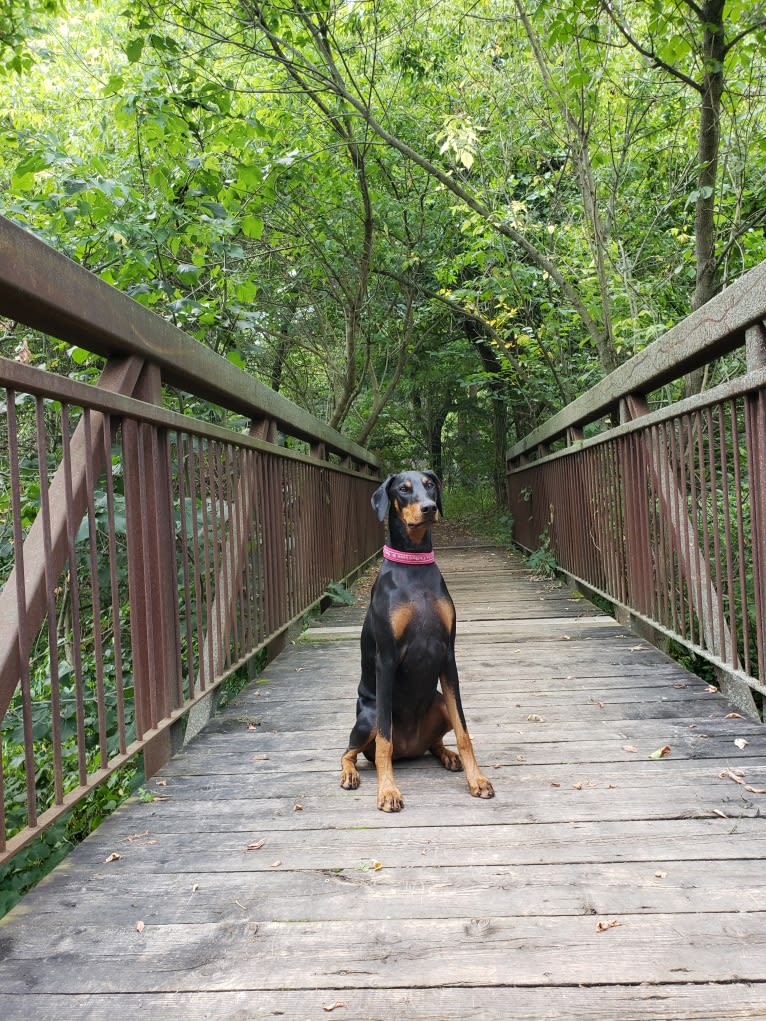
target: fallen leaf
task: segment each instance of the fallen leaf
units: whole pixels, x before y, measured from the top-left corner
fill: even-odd
[[[296,812],[303,811],[303,805],[299,803],[295,803],[293,807],[293,811]]]
[[[744,719],[744,716],[743,716],[737,712],[731,712],[726,715],[725,719]]]
[[[272,862],[270,866],[272,868],[276,868],[282,865],[282,861],[281,860],[277,860],[277,861]]]
[[[125,838],[125,842],[131,843],[135,841],[144,837],[148,836],[149,831],[144,831],[143,833],[137,834],[133,834]]]
[[[252,757],[252,761],[264,761],[269,760],[269,755],[265,754],[257,754]]]
[[[616,919],[605,921],[599,921],[596,926],[597,932],[603,932],[620,925],[621,923]]]
[[[683,689],[687,688],[687,684],[682,682],[678,682],[673,685],[674,688],[679,689]]]
[[[716,693],[718,692],[718,688],[714,685],[710,684],[711,685],[707,685],[706,690],[707,693]]]
[[[550,785],[551,787],[556,788],[560,788],[561,784],[558,782],[551,782]]]
[[[265,838],[261,838],[259,841],[252,843],[247,846],[246,850],[251,851],[258,850],[262,848],[266,843]]]
[[[750,743],[746,739],[742,738],[736,738],[734,741],[735,746],[741,750],[742,750]]]
[[[503,768],[502,767],[502,763],[495,763],[492,768],[497,769]]]
[[[635,646],[631,646],[628,650],[632,652],[635,651],[644,651],[645,647],[642,645],[639,645]]]
[[[655,872],[655,877],[658,878],[662,879],[666,878],[668,873],[665,871],[659,871]]]
[[[193,884],[192,887],[192,891],[193,893],[198,891],[199,889],[199,884]]]
[[[537,714],[529,714],[526,720],[533,722],[545,722],[543,717]]]
[[[608,784],[608,789],[617,789],[618,785],[614,784]]]
[[[257,730],[257,724],[251,722],[247,724],[246,730],[249,731],[253,731]]]
[[[522,762],[526,762],[526,756],[524,755],[517,755],[516,757],[517,761]]]
[[[726,813],[719,809],[714,809],[712,813],[724,819],[728,819],[729,817]]]
[[[380,871],[383,867],[382,862],[375,860],[371,860],[371,867],[374,871]]]
[[[599,700],[595,703],[598,708],[604,708],[604,702],[600,700]]]
[[[159,787],[164,787],[168,786],[168,781],[165,779],[159,779],[155,781],[155,785]]]
[[[582,788],[582,782],[577,782],[572,785],[572,789],[581,790]]]
[[[144,931],[145,925],[143,921],[139,919],[136,923],[135,929],[136,928],[137,933],[141,933]]]
[[[624,751],[630,753],[635,753],[639,750],[634,746],[632,745],[626,745],[622,747]]]
[[[766,794],[766,788],[757,788],[751,785],[745,783],[743,770],[727,769],[718,774],[722,778],[728,778],[742,786],[748,793],[755,794]]]
[[[565,641],[569,641],[571,640],[571,636],[566,634],[562,636],[562,640]]]
[[[112,852],[104,861],[103,863],[110,863],[117,860],[120,860],[122,856],[117,852]]]
[[[652,753],[647,756],[647,758],[653,760],[657,760],[663,758],[671,753],[671,747],[666,745],[658,749]]]
[[[339,1008],[344,1008],[348,1005],[343,1001],[338,1000],[333,1003],[329,1005],[323,1007],[323,1011],[328,1013],[333,1011]]]

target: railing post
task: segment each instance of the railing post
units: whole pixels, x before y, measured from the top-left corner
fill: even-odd
[[[175,578],[175,529],[169,490],[170,465],[164,432],[127,420],[123,423],[124,479],[128,552],[128,578],[132,642],[137,737],[141,737],[154,729],[181,704],[180,679],[180,651],[178,647],[178,602]],[[167,761],[183,740],[179,721],[148,740],[143,752],[145,776],[150,777]],[[147,403],[162,404],[160,371],[156,366],[146,365],[133,394]]]

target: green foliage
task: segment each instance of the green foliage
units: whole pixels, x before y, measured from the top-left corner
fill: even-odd
[[[332,605],[339,606],[350,606],[355,604],[356,600],[354,593],[350,590],[341,582],[332,581],[328,584],[323,595],[327,597],[331,600]]]
[[[526,563],[538,578],[552,578],[556,576],[556,559],[554,551],[550,548],[550,538],[546,530],[539,536],[539,547],[527,556]]]

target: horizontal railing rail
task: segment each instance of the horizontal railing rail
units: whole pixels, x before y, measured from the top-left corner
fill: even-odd
[[[766,265],[761,264],[518,443],[508,453],[508,487],[515,539],[524,549],[543,551],[565,575],[588,591],[609,601],[619,616],[659,643],[674,643],[703,660],[727,694],[751,715],[759,715],[766,688]],[[656,390],[719,357],[742,349],[742,374],[702,394],[663,405]]]
[[[16,852],[138,753],[143,753],[145,774],[150,776],[177,746],[188,711],[208,701],[224,679],[279,641],[285,630],[322,599],[330,582],[347,579],[381,549],[382,533],[368,502],[378,480],[377,458],[6,220],[0,219],[0,314],[107,358],[98,385],[91,385],[0,357],[0,725],[3,746],[0,786],[4,822],[0,832],[0,861]],[[166,382],[246,420],[246,432],[209,423],[162,406]]]

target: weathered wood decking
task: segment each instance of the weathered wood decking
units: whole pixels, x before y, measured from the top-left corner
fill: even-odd
[[[365,767],[361,789],[348,793],[338,787],[338,765],[353,718],[358,669],[358,624],[364,608],[329,613],[147,786],[164,799],[125,805],[0,924],[0,1018],[338,1018],[382,1021],[550,1018],[621,1021],[766,1018],[765,795],[746,790],[766,788],[766,733],[760,725],[737,717],[720,695],[563,588],[533,579],[519,563],[496,550],[458,548],[437,552],[458,608],[458,655],[466,711],[480,762],[497,787],[494,802],[471,800],[461,775],[444,772],[432,759],[397,766],[406,809],[389,817],[374,809],[374,770]],[[671,752],[657,761],[647,757],[667,745]]]

